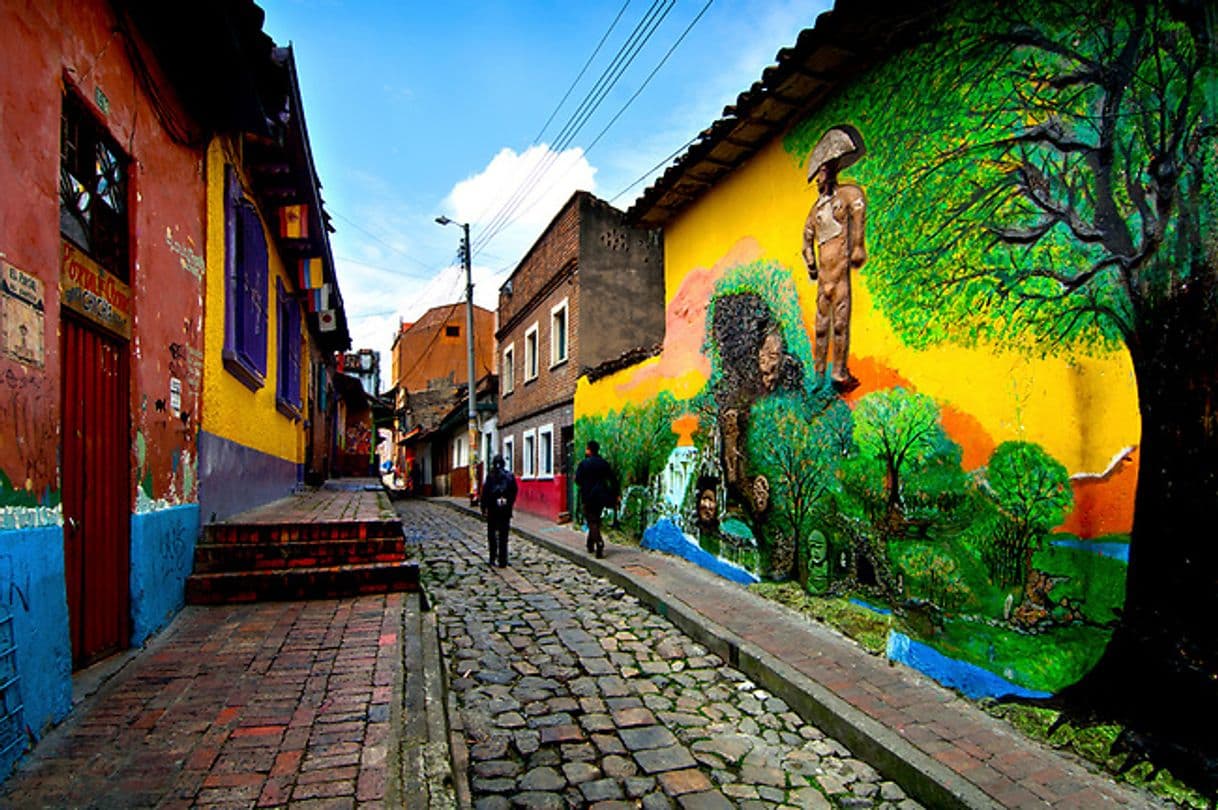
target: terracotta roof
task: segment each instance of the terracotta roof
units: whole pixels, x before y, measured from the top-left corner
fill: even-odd
[[[721,118],[702,131],[688,149],[639,197],[626,214],[635,225],[651,228],[664,226],[677,214],[792,125],[823,104],[832,93],[854,77],[912,41],[935,19],[941,17],[950,0],[929,0],[917,3],[871,2],[864,0],[838,0],[833,10],[819,15],[813,28],[802,30],[794,46],[779,50],[774,64],[764,70],[760,79],[738,96],[735,104],[725,107]]]

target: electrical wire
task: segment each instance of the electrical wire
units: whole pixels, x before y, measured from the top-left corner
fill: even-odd
[[[624,188],[608,201],[612,204],[623,195],[630,190],[646,179],[659,169],[666,165],[693,144],[700,137],[701,132],[687,141],[630,184]]]
[[[503,230],[505,224],[524,202],[600,105],[652,35],[674,5],[676,0],[669,0],[665,6],[660,5],[665,0],[655,0],[644,17],[636,26],[630,37],[618,52],[559,134],[555,143],[532,169],[526,178],[492,220],[484,228],[479,241],[474,248],[476,252]]]
[[[568,88],[560,101],[533,140],[534,144],[538,143],[546,130],[564,104],[599,52],[630,4],[631,0],[626,0],[592,53]]]
[[[473,253],[477,253],[502,230],[503,222],[511,217],[582,128],[620,79],[625,70],[632,64],[642,47],[648,42],[675,4],[675,0],[655,0],[606,68],[563,128],[546,154],[532,169],[526,178],[485,227],[473,247]]]
[[[703,7],[648,75],[644,81],[599,133],[582,151],[585,156],[589,153],[643,91],[710,7],[715,0],[707,0]],[[554,178],[541,194],[537,196],[532,204],[520,211],[503,225],[503,228],[509,227],[525,214],[566,176],[570,169]],[[639,182],[635,181],[631,187]],[[621,195],[621,191],[614,199]]]

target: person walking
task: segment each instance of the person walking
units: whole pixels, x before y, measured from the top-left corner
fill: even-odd
[[[604,557],[604,542],[601,533],[602,514],[604,509],[616,503],[617,496],[614,472],[608,462],[599,455],[599,442],[592,440],[586,444],[585,457],[578,466],[576,472],[576,483],[579,489],[584,515],[588,528],[586,546],[589,553],[595,553],[598,558]]]
[[[515,477],[506,467],[505,461],[502,455],[495,455],[491,464],[491,470],[484,483],[480,496],[480,505],[482,513],[486,517],[490,565],[502,568],[507,566],[507,555],[508,537],[513,508],[518,489]]]

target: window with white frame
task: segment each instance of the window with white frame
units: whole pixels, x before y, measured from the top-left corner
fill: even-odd
[[[515,468],[514,455],[514,437],[505,437],[503,440],[503,454],[506,464],[506,469],[513,472]]]
[[[537,473],[538,477],[552,477],[554,473],[553,430],[552,424],[538,428],[537,437]]]
[[[552,308],[550,325],[551,347],[550,363],[551,367],[556,366],[568,360],[568,299],[564,298],[559,304]]]
[[[538,347],[538,324],[534,323],[525,333],[524,365],[525,382],[531,381],[537,377],[539,372]]]
[[[457,436],[453,444],[452,462],[454,468],[467,466],[466,445],[466,441],[465,437]]]
[[[501,373],[503,394],[510,394],[514,389],[515,378],[514,371],[514,343],[510,343],[503,351],[503,357]]]
[[[530,430],[523,433],[522,442],[522,477],[527,478],[531,478],[536,477],[536,430]]]

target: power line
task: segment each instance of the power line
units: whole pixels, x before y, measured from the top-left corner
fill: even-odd
[[[396,277],[403,277],[425,280],[433,278],[436,273],[441,271],[435,270],[430,270],[430,275],[389,268],[368,263],[360,259],[349,257],[335,256],[335,260],[357,265],[361,267],[392,275]]]
[[[699,138],[701,133],[700,133],[687,141],[634,181],[623,189],[609,201],[611,204],[631,189],[650,176],[656,171],[667,164],[688,148]]]
[[[335,217],[345,222],[352,227],[368,236],[385,247],[412,262],[413,262],[426,269],[431,270],[424,262],[389,243],[380,237],[339,213],[330,208],[330,213]]]
[[[534,144],[538,143],[546,130],[573,90],[585,73],[616,26],[618,22],[630,4],[631,0],[627,0],[621,8],[592,53],[573,81],[560,101],[533,140]]]
[[[709,9],[714,0],[707,0],[703,7],[648,75],[644,81],[593,140],[584,149],[584,156],[588,154],[621,116],[639,96],[683,41],[692,29]],[[500,230],[513,224],[552,189],[556,183],[566,176],[565,172],[553,180],[531,205],[520,211],[501,226]]]
[[[597,109],[650,38],[676,1],[655,0],[589,92],[561,131],[550,151],[545,154],[484,230],[475,249],[481,248],[503,230],[504,224],[518,209]]]
[[[620,79],[625,70],[634,60],[643,46],[648,42],[675,4],[675,0],[655,0],[635,28],[562,129],[547,154],[535,165],[526,178],[486,226],[474,249],[476,253],[501,231],[503,221],[510,217],[570,143]]]

